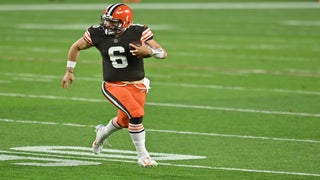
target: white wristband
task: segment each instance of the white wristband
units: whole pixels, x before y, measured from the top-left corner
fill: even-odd
[[[68,60],[67,63],[67,69],[68,67],[75,68],[76,64],[76,63],[77,62],[73,61]]]
[[[154,56],[156,58],[160,59],[164,57],[164,50],[161,48],[151,48],[152,52],[152,56]]]

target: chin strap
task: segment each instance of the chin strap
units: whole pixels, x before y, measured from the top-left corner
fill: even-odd
[[[110,30],[106,28],[105,30],[105,34],[108,36],[113,35],[116,33],[114,31],[110,31]]]

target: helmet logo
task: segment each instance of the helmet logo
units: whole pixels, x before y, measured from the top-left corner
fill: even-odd
[[[115,14],[122,14],[124,12],[122,11],[116,11]]]

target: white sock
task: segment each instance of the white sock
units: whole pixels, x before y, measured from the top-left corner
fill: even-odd
[[[146,149],[145,144],[145,140],[146,134],[143,125],[141,124],[135,125],[137,124],[129,124],[129,127],[128,127],[132,141],[135,147],[137,152],[138,158],[143,157],[149,157],[149,154],[147,150]],[[137,133],[137,128],[139,129]]]
[[[116,118],[114,118],[110,120],[108,124],[104,127],[103,128],[103,133],[105,138],[109,137],[111,134],[117,131],[122,129],[121,127],[117,125]]]

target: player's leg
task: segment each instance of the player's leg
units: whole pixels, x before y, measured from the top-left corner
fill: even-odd
[[[133,143],[136,149],[138,157],[138,164],[141,166],[146,167],[153,166],[157,166],[157,162],[151,158],[150,157],[149,153],[146,148],[145,143],[146,137],[146,133],[144,127],[142,123],[143,117],[139,117],[141,118],[131,118],[130,121],[128,129],[129,132]]]
[[[102,150],[103,146],[106,142],[108,137],[113,133],[117,131],[122,129],[122,127],[118,125],[117,121],[117,117],[113,117],[115,118],[112,118],[106,126],[105,126],[101,124],[97,126],[96,127],[96,136],[95,140],[92,145],[93,149],[93,151],[95,154],[99,154]]]
[[[138,85],[136,85],[132,91],[136,102],[139,104],[139,107],[136,107],[137,111],[136,112],[130,120],[128,130],[130,134],[132,140],[137,152],[138,158],[138,163],[139,165],[144,167],[157,166],[157,162],[151,158],[150,157],[149,153],[146,148],[145,144],[146,138],[146,132],[144,128],[143,122],[144,108],[146,97],[146,91],[143,91],[143,90],[145,86],[142,84]]]
[[[124,116],[119,117],[123,113],[118,113],[118,118],[117,121],[119,125],[125,128],[127,128],[129,124],[129,120],[133,117],[143,117],[144,115],[144,109],[145,97],[146,95],[145,90],[138,89],[133,85],[114,84],[110,83],[104,83],[103,86],[102,90],[103,94],[107,100],[111,103],[119,110],[124,113],[128,117],[124,118],[122,117]]]
[[[135,146],[137,152],[138,158],[143,157],[149,156],[149,154],[145,146],[145,130],[143,125],[142,122],[143,117],[139,117],[141,118],[134,118],[130,119],[128,130],[130,134],[132,141]]]
[[[146,135],[144,127],[142,123],[143,117],[129,119],[124,112],[120,111],[119,110],[118,117],[118,123],[123,127],[127,127],[131,138],[137,152],[138,159],[138,163],[143,166],[155,166],[156,162],[151,159],[149,154],[146,148],[145,143]],[[139,113],[142,114],[144,113]]]
[[[144,112],[145,96],[146,96],[145,92],[138,89],[133,85],[129,85],[125,86],[121,86],[117,88],[113,87],[106,90],[107,96],[109,100],[115,104],[120,111],[118,114],[118,123],[123,127],[128,128],[131,138],[136,149],[137,150],[138,158],[145,157],[149,157],[149,154],[145,147],[145,134],[144,127],[142,123]]]
[[[102,150],[103,146],[105,143],[107,138],[113,133],[121,129],[122,129],[122,127],[118,122],[118,118],[121,117],[118,112],[118,116],[111,119],[106,126],[105,126],[101,124],[96,126],[96,137],[92,145],[93,151],[95,154],[99,154]],[[111,102],[112,101],[108,98],[106,97],[111,96],[113,95],[107,91],[107,83],[103,82],[102,85],[102,92],[106,99]],[[126,115],[121,115],[124,116]]]
[[[152,159],[151,159],[149,154],[145,146],[145,131],[142,122],[144,114],[144,107],[146,95],[146,89],[144,90],[134,85],[120,86],[111,86],[105,83],[103,93],[105,97],[121,111],[128,116],[124,117],[120,117],[121,113],[118,113],[118,124],[122,126],[128,128],[131,138],[135,147],[137,151],[138,157],[138,164],[145,167],[151,166],[155,166],[158,164]]]
[[[157,166],[157,162],[150,157],[149,153],[146,148],[145,144],[146,138],[146,133],[142,122],[143,118],[144,117],[136,118],[132,118],[129,120],[125,113],[124,113],[120,111],[118,115],[119,125],[120,123],[123,127],[127,127],[131,138],[136,150],[138,159],[138,163],[139,165],[144,167]]]

